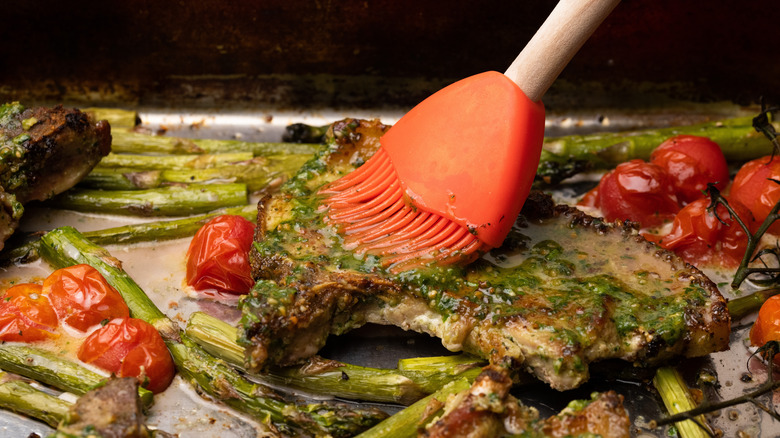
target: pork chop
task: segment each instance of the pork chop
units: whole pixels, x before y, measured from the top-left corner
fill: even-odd
[[[110,151],[111,143],[110,125],[105,121],[95,121],[87,114],[75,109],[66,109],[61,106],[26,108],[17,102],[0,105],[0,249],[16,228],[23,211],[23,204],[32,201],[43,201],[70,188],[82,179]]]
[[[465,351],[488,359],[494,364],[510,362],[560,390],[577,387],[588,379],[590,362],[618,358],[640,364],[655,364],[677,356],[695,357],[728,348],[730,319],[724,298],[709,278],[671,253],[643,240],[632,223],[609,224],[567,206],[556,206],[541,192],[530,197],[504,245],[465,267],[431,267],[393,274],[377,257],[345,248],[340,233],[326,221],[317,190],[365,162],[378,149],[380,136],[388,127],[376,121],[346,120],[332,125],[329,148],[310,162],[274,196],[263,199],[258,205],[258,224],[251,259],[256,286],[242,301],[242,342],[247,352],[247,367],[256,372],[269,365],[295,364],[318,352],[330,334],[340,334],[367,323],[390,324],[441,338],[443,346],[453,351]]]

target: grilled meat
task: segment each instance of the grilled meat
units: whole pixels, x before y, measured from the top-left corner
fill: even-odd
[[[80,397],[58,429],[54,437],[78,437],[97,436],[105,438],[147,438],[153,435],[145,426],[145,416],[142,410],[142,404],[138,394],[138,380],[134,378],[111,378],[102,386],[92,390]],[[154,436],[165,437],[170,436],[169,434],[161,433]]]
[[[87,114],[75,109],[66,109],[62,107],[25,109],[17,103],[0,105],[0,186],[8,193],[15,195],[18,201],[24,203],[33,200],[45,200],[71,187],[85,176],[110,150],[111,141],[110,128],[106,121],[94,122]]]
[[[603,438],[626,438],[630,436],[630,421],[623,405],[623,397],[612,391],[599,394],[595,394],[591,400],[584,403],[580,401],[575,401],[571,403],[559,414],[532,425],[532,429],[536,433],[530,436],[549,437],[584,437],[599,436]]]
[[[505,370],[497,366],[490,365],[477,377],[470,388],[447,399],[442,416],[429,424],[418,436],[429,438],[466,437],[470,438],[503,436],[507,433],[519,434],[528,429],[538,416],[538,412],[534,409],[523,406],[519,401],[509,393],[512,386],[512,379]]]
[[[535,409],[527,407],[509,393],[512,385],[512,380],[505,369],[497,366],[487,366],[477,378],[470,389],[457,394],[446,401],[443,415],[420,432],[420,438],[447,438],[452,437],[487,438],[511,435],[520,435],[528,437],[556,437],[599,436],[603,438],[626,438],[630,436],[630,421],[622,402],[622,397],[612,391],[593,395],[592,399],[587,401],[579,400],[573,402],[559,414],[543,420],[538,420],[538,413]]]
[[[0,250],[5,240],[14,232],[22,213],[22,204],[36,200],[46,200],[76,184],[110,151],[111,141],[110,127],[106,121],[94,122],[87,114],[75,109],[65,109],[60,106],[49,108],[42,107],[26,109],[18,103],[0,104]]]
[[[293,364],[318,352],[329,334],[339,334],[367,323],[389,324],[439,337],[447,349],[473,353],[496,363],[511,362],[560,390],[576,387],[587,380],[589,363],[614,357],[642,364],[653,364],[679,355],[693,357],[728,348],[730,320],[723,297],[708,277],[673,254],[644,240],[630,223],[607,224],[568,206],[554,206],[550,198],[538,193],[530,197],[505,244],[466,267],[433,267],[392,275],[373,258],[343,247],[341,235],[324,222],[316,189],[360,165],[378,148],[378,139],[387,127],[377,122],[346,120],[332,126],[332,146],[308,164],[276,195],[260,201],[255,244],[250,258],[257,285],[242,303],[242,342],[247,348],[247,366],[256,371],[270,364]]]
[[[16,197],[11,194],[4,192],[0,186],[0,249],[2,249],[6,240],[11,236],[16,229],[23,212],[22,204],[17,201]]]

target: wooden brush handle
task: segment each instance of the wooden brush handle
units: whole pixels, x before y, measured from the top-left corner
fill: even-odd
[[[552,12],[504,74],[515,82],[532,101],[539,101],[574,55],[619,2],[619,0],[560,0]]]

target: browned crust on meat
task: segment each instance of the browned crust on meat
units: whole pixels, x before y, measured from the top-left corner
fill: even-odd
[[[110,153],[111,143],[110,125],[105,121],[94,121],[88,114],[75,109],[65,109],[60,105],[53,108],[38,107],[25,110],[21,115],[21,120],[34,118],[38,121],[26,132],[32,137],[22,145],[26,150],[24,164],[27,184],[12,190],[22,204],[31,200],[45,200],[73,186],[92,170],[102,157]]]
[[[512,384],[512,380],[506,370],[495,366],[487,366],[475,380],[470,389],[466,393],[455,395],[453,399],[448,400],[445,414],[420,432],[419,436],[429,438],[469,438],[501,436],[505,434],[504,420],[505,416],[513,416],[515,424],[525,428],[529,422],[534,420],[537,412],[527,409],[523,409],[517,400],[509,394]]]
[[[4,246],[4,242],[15,232],[18,227],[21,214],[17,204],[16,198],[12,195],[4,191],[0,187],[0,250],[2,250]]]
[[[468,390],[454,396],[447,401],[444,414],[419,432],[419,438],[483,438],[526,433],[532,437],[540,436],[561,438],[591,434],[607,438],[626,438],[630,436],[631,421],[623,405],[623,396],[611,391],[599,394],[580,409],[568,407],[557,415],[538,421],[538,414],[534,409],[526,407],[508,392],[512,386],[512,381],[506,369],[492,365],[485,368]]]
[[[4,246],[4,242],[16,229],[23,210],[22,204],[35,200],[45,200],[70,188],[83,178],[110,151],[111,141],[110,127],[106,121],[95,122],[90,116],[76,109],[65,109],[61,105],[51,108],[40,107],[25,109],[17,103],[2,105],[10,110],[4,114],[0,130],[1,155],[0,162],[0,250]]]
[[[84,394],[71,409],[67,417],[61,426],[59,431],[81,437],[87,431],[92,430],[95,435],[107,438],[148,438],[150,434],[145,425],[145,417],[142,410],[142,404],[138,394],[138,381],[134,378],[111,378],[102,386]],[[169,436],[165,434],[160,436]]]

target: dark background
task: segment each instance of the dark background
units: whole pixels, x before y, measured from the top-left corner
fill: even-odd
[[[272,105],[293,107],[411,105],[451,81],[487,70],[504,71],[556,4],[553,0],[515,1],[433,1],[231,0],[170,1],[148,0],[66,2],[43,0],[5,2],[0,15],[0,100],[152,106],[195,107]],[[545,100],[548,105],[583,106],[627,102],[639,95],[663,95],[700,102],[724,100],[744,104],[757,102],[759,95],[777,99],[780,57],[777,52],[779,24],[776,1],[624,0],[565,70]]]

